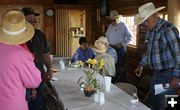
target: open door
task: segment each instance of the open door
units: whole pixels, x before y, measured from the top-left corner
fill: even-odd
[[[79,38],[83,36],[85,37],[86,35],[86,31],[85,33],[86,28],[85,21],[85,10],[71,9],[56,9],[56,13],[55,17],[56,21],[55,30],[56,28],[56,54],[62,57],[70,57],[74,54],[75,50],[79,47]]]

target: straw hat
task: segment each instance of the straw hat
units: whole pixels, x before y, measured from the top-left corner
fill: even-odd
[[[107,16],[107,18],[113,20],[118,18],[122,16],[120,15],[119,14],[116,10],[112,10],[114,11],[111,11],[109,16]]]
[[[0,42],[6,44],[11,45],[15,45],[24,43],[28,41],[33,38],[34,33],[34,29],[32,25],[30,23],[26,22],[24,15],[21,11],[17,10],[12,10],[8,11],[3,15],[1,24],[0,29]]]
[[[98,39],[98,41],[100,41],[108,45],[109,45],[108,39],[106,37],[102,36],[101,35]]]
[[[106,53],[107,49],[106,45],[102,42],[98,40],[96,40],[94,44],[94,46],[93,50],[98,53]]]
[[[154,4],[152,2],[148,2],[150,3],[147,3],[139,7],[138,10],[139,13],[135,15],[134,21],[135,25],[137,25],[141,24],[152,15],[157,12],[165,8],[166,7],[163,7],[155,8]]]

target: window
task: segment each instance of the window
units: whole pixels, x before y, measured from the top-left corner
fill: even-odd
[[[164,13],[166,14],[159,14],[159,17],[163,19],[168,21],[168,14]]]
[[[126,17],[122,17],[121,21],[122,19],[122,23],[123,22],[127,25],[132,35],[132,42],[131,40],[129,44],[135,46],[136,46],[137,42],[136,38],[137,32],[137,27],[134,23],[134,16],[130,16]]]
[[[134,16],[124,16],[123,18],[122,16],[122,20],[121,18],[122,22],[123,22],[127,25],[132,35],[132,42],[131,40],[129,44],[133,46],[136,46],[137,44],[137,27],[134,23]],[[159,16],[163,19],[168,20],[168,14],[166,13],[164,14],[159,14]]]

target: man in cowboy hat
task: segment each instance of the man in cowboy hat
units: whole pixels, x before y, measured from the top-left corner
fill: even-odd
[[[153,73],[152,85],[151,89],[152,93],[152,109],[155,110],[165,110],[165,95],[171,95],[176,94],[175,88],[176,89],[177,87],[179,82],[180,70],[180,38],[179,33],[177,29],[173,24],[166,21],[162,19],[158,16],[157,12],[165,8],[166,7],[162,7],[156,8],[152,2],[149,2],[139,7],[138,10],[139,13],[135,16],[135,24],[138,25],[143,23],[147,28],[148,29],[146,38],[147,42],[146,51],[140,63],[136,69],[135,72],[138,77],[140,77],[142,73],[143,67],[147,65],[152,69]],[[168,90],[159,94],[156,94],[155,84],[164,84],[168,83],[170,86]]]
[[[120,15],[119,14],[116,10],[110,12],[110,16],[106,17],[109,18],[111,21],[111,23],[108,28],[105,34],[108,40],[110,45],[116,50],[118,57],[117,63],[116,66],[116,78],[113,78],[114,82],[119,82],[119,81],[123,82],[127,82],[127,78],[125,72],[125,61],[126,45],[131,41],[132,37],[132,36],[129,30],[125,24],[120,20],[122,16]]]
[[[35,33],[32,39],[28,42],[27,41],[27,45],[31,51],[34,55],[35,56],[35,60],[34,61],[37,67],[41,72],[41,74],[43,81],[38,88],[32,88],[32,90],[28,90],[27,93],[27,97],[30,91],[31,92],[31,96],[30,95],[28,99],[31,97],[31,99],[29,101],[29,109],[32,110],[45,110],[46,108],[45,99],[43,95],[43,91],[45,91],[45,87],[44,86],[47,81],[51,79],[52,75],[52,67],[50,55],[50,48],[48,44],[45,36],[43,32],[35,28]],[[24,7],[22,10],[23,14],[24,13],[26,20],[27,21],[35,27],[37,26],[36,17],[37,16],[41,15],[40,14],[35,12],[31,7]],[[47,68],[47,71],[45,71],[44,64]]]
[[[21,46],[23,44],[30,40],[33,37],[34,33],[34,29],[32,25],[27,22],[26,21],[24,16],[22,12],[18,10],[11,10],[9,11],[8,11],[3,15],[1,24],[0,29],[0,109],[3,110],[28,110],[27,103],[25,99],[25,92],[26,88],[34,88],[38,87],[41,81],[40,71],[37,69],[34,63],[34,59],[31,53],[25,47]]]

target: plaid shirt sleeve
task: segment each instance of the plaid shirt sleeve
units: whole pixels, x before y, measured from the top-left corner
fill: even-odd
[[[167,44],[170,50],[170,51],[174,58],[175,63],[175,67],[173,71],[173,76],[178,77],[180,76],[180,36],[178,31],[176,27],[174,25],[173,27],[169,27],[165,34],[166,40],[167,40]]]
[[[141,61],[140,64],[142,67],[145,67],[147,64],[148,63],[147,58],[147,53],[146,55],[147,51],[143,56]]]
[[[142,59],[139,64],[143,67],[145,67],[148,63],[147,50],[146,50],[144,54],[143,55]],[[147,49],[147,47],[148,37],[149,33],[147,31],[145,40],[144,42]]]

